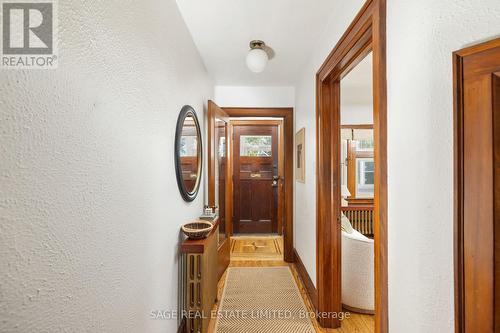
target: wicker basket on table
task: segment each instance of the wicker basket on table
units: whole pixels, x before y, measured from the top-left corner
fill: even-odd
[[[181,228],[183,232],[188,238],[193,239],[201,239],[206,238],[212,229],[213,227],[212,223],[211,223],[207,221],[200,220],[192,222],[183,225]]]

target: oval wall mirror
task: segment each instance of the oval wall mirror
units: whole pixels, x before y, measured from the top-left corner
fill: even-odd
[[[189,202],[194,200],[197,195],[201,181],[202,161],[202,137],[199,122],[195,110],[190,106],[186,105],[181,110],[177,121],[175,143],[175,161],[177,182],[181,194],[184,200]]]

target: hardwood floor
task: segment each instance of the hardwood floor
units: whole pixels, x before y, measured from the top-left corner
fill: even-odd
[[[243,250],[245,255],[241,256],[237,253],[233,255],[233,246],[232,246],[230,267],[262,267],[289,266],[291,270],[306,305],[309,311],[313,312],[314,309],[309,299],[305,288],[298,274],[295,264],[291,264],[284,262],[282,257],[275,260],[269,258],[269,252],[273,252],[274,242],[272,237],[267,237],[263,238],[265,242],[255,242],[255,237],[238,237],[239,240],[250,240],[239,244]],[[317,333],[374,333],[374,316],[352,313],[342,321],[342,327],[339,329],[325,329],[320,327],[316,320],[313,320],[313,325]],[[218,283],[218,299],[220,300],[222,296],[226,274],[226,272]],[[208,331],[210,333],[214,333],[215,324],[215,320],[211,320]],[[269,250],[268,252],[258,245],[260,244],[267,244]],[[242,246],[251,244],[254,242],[258,246]],[[213,310],[217,310],[219,303],[216,303]]]
[[[231,238],[231,261],[249,260],[253,260],[257,258],[260,260],[283,260],[283,238],[280,236],[267,236],[263,237],[255,236],[239,236]]]

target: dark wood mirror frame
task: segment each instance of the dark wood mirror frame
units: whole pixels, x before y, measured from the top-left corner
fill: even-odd
[[[178,185],[181,195],[185,201],[190,202],[194,200],[198,193],[201,182],[203,158],[202,149],[202,135],[197,115],[194,109],[190,105],[185,105],[181,110],[177,121],[175,139],[174,159],[175,159],[176,176]],[[198,163],[197,168],[197,176],[195,184],[191,192],[187,188],[183,178],[181,159],[180,153],[182,133],[185,121],[187,117],[192,117],[195,125],[197,137],[197,159]]]

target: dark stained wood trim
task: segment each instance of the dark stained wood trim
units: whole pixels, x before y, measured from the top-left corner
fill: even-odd
[[[351,206],[373,206],[374,202],[375,201],[371,198],[348,198],[346,199],[350,207]]]
[[[464,258],[465,260],[464,245],[464,163],[465,158],[464,153],[464,88],[463,84],[464,80],[464,61],[466,57],[494,48],[500,47],[500,37],[492,40],[459,50],[453,53],[453,78],[454,91],[453,95],[454,103],[454,212],[454,271],[455,277],[454,282],[455,286],[454,290],[455,308],[455,333],[465,333],[465,312],[466,292],[464,283],[465,279]],[[494,304],[495,310],[494,327],[491,328],[495,332],[500,331],[500,312],[498,309],[499,304]],[[495,254],[494,260],[495,270],[500,266],[500,258],[496,256],[500,249],[495,248]],[[500,296],[500,287],[495,286],[495,302]],[[500,232],[495,224],[494,237],[500,237]],[[498,119],[493,116],[493,126],[498,126]],[[494,137],[494,144],[500,144],[500,138]],[[493,85],[495,82],[495,73],[493,79]],[[495,221],[499,220],[495,214]],[[499,200],[496,196],[494,200]]]
[[[212,118],[211,112],[213,112],[215,105],[210,99],[208,102],[208,110],[209,108],[207,119],[207,132],[208,162],[207,160],[208,168],[208,205],[213,207],[215,204],[215,148],[213,143],[215,139],[214,125],[215,127],[213,116]]]
[[[500,38],[494,38],[494,39],[470,46],[454,52],[453,55],[462,58],[490,49],[495,48],[500,46]]]
[[[341,291],[341,278],[339,270],[341,266],[340,242],[341,242],[338,214],[340,198],[340,183],[335,170],[338,170],[340,125],[339,119],[340,109],[339,97],[340,97],[339,86],[341,78],[355,66],[371,51],[373,52],[374,133],[375,187],[374,213],[375,263],[375,333],[388,333],[388,282],[387,239],[387,108],[386,55],[386,0],[368,0],[323,64],[317,73],[317,180],[317,273],[318,307],[320,312],[334,312],[341,311],[340,299]],[[340,324],[339,319],[320,319],[322,327],[337,328]]]
[[[373,129],[373,124],[360,124],[358,125],[340,125],[341,129]]]
[[[323,313],[342,313],[341,296],[341,256],[339,250],[341,246],[341,237],[339,222],[341,194],[339,169],[340,161],[339,145],[340,137],[340,112],[323,112],[328,108],[340,109],[340,81],[331,81],[323,82],[319,81],[317,85],[322,87],[318,90],[317,126],[317,230],[317,278],[318,300],[318,310]],[[320,325],[327,328],[336,328],[340,326],[340,321],[335,315],[319,317]]]
[[[222,109],[228,113],[230,117],[284,117],[282,118],[288,117],[291,113],[293,116],[293,108],[288,107],[276,108],[257,108],[235,107],[223,107]]]
[[[232,137],[231,128],[229,125],[229,116],[212,101],[208,100],[208,133],[207,135],[208,145],[208,202],[209,206],[215,206],[215,171],[216,167],[215,144],[215,119],[223,119],[227,124],[227,138]],[[226,223],[226,239],[222,244],[218,244],[218,265],[219,279],[230,264],[230,236],[232,233],[232,220],[233,203],[231,191],[232,191],[232,165],[231,144],[230,140],[227,140],[226,146],[227,151],[226,166],[225,211]]]
[[[294,261],[293,246],[293,204],[294,178],[294,165],[293,161],[294,151],[294,141],[293,108],[251,108],[229,107],[224,107],[223,110],[231,117],[279,117],[283,118],[284,126],[284,157],[285,165],[284,176],[285,198],[283,238],[284,238],[284,260],[290,263]]]
[[[464,321],[464,283],[463,276],[464,272],[463,229],[463,158],[463,70],[463,60],[461,56],[456,53],[453,56],[454,84],[454,179],[454,265],[455,277],[454,281],[455,287],[454,295],[455,301],[455,333],[461,333],[465,332]]]
[[[259,120],[254,119],[250,120],[231,120],[231,124],[234,126],[267,126],[271,125],[282,126],[283,122],[283,121],[279,119],[275,120]]]
[[[208,193],[208,202],[209,206],[215,206],[215,157],[215,148],[213,144],[215,139],[215,134],[213,130],[215,126],[214,121],[215,117],[222,119],[227,122],[229,128],[229,116],[223,112],[223,110],[216,105],[211,99],[208,102],[209,115],[208,113],[208,133],[207,137],[208,143],[208,184],[209,188]],[[230,155],[228,152],[228,157],[227,164],[230,165],[231,163],[230,159]],[[225,173],[230,176],[229,170]],[[228,186],[225,188],[231,187],[228,181]],[[226,213],[232,210],[228,209]],[[231,218],[229,214],[227,218]],[[227,148],[229,153],[229,146],[228,148]]]
[[[284,220],[286,215],[285,212],[285,188],[282,180],[278,180],[278,234],[283,236],[284,232]],[[283,121],[282,121],[279,127],[279,137],[280,141],[279,146],[279,175],[285,175],[285,131]],[[293,246],[293,239],[292,244]]]
[[[369,45],[366,45],[366,38],[372,38],[374,34],[367,34],[372,31],[373,15],[377,6],[383,4],[378,0],[368,0],[350,25],[333,50],[329,55],[320,68],[317,73],[321,81],[325,81],[326,78],[333,73],[341,77],[343,71],[345,76],[354,65],[352,64],[353,54],[366,55],[369,51]]]
[[[372,205],[355,205],[357,206],[353,206],[341,207],[342,212],[343,211],[351,211],[368,210],[372,209],[375,207]]]
[[[375,146],[374,155],[376,175],[375,185],[374,234],[375,272],[375,311],[376,333],[385,333],[389,332],[388,285],[388,234],[387,225],[388,221],[387,158],[387,89],[386,66],[386,0],[379,0],[372,17],[374,30],[372,43],[374,71],[374,130]]]
[[[318,308],[318,294],[316,288],[313,283],[311,278],[306,269],[298,253],[294,247],[295,264],[300,278],[302,282],[306,289],[309,298],[313,307],[316,312]]]
[[[500,332],[500,71],[493,74],[493,135],[494,157],[494,222],[494,274],[494,332]]]
[[[218,247],[218,280],[220,280],[230,263],[230,246],[231,242],[229,237],[227,237]]]

